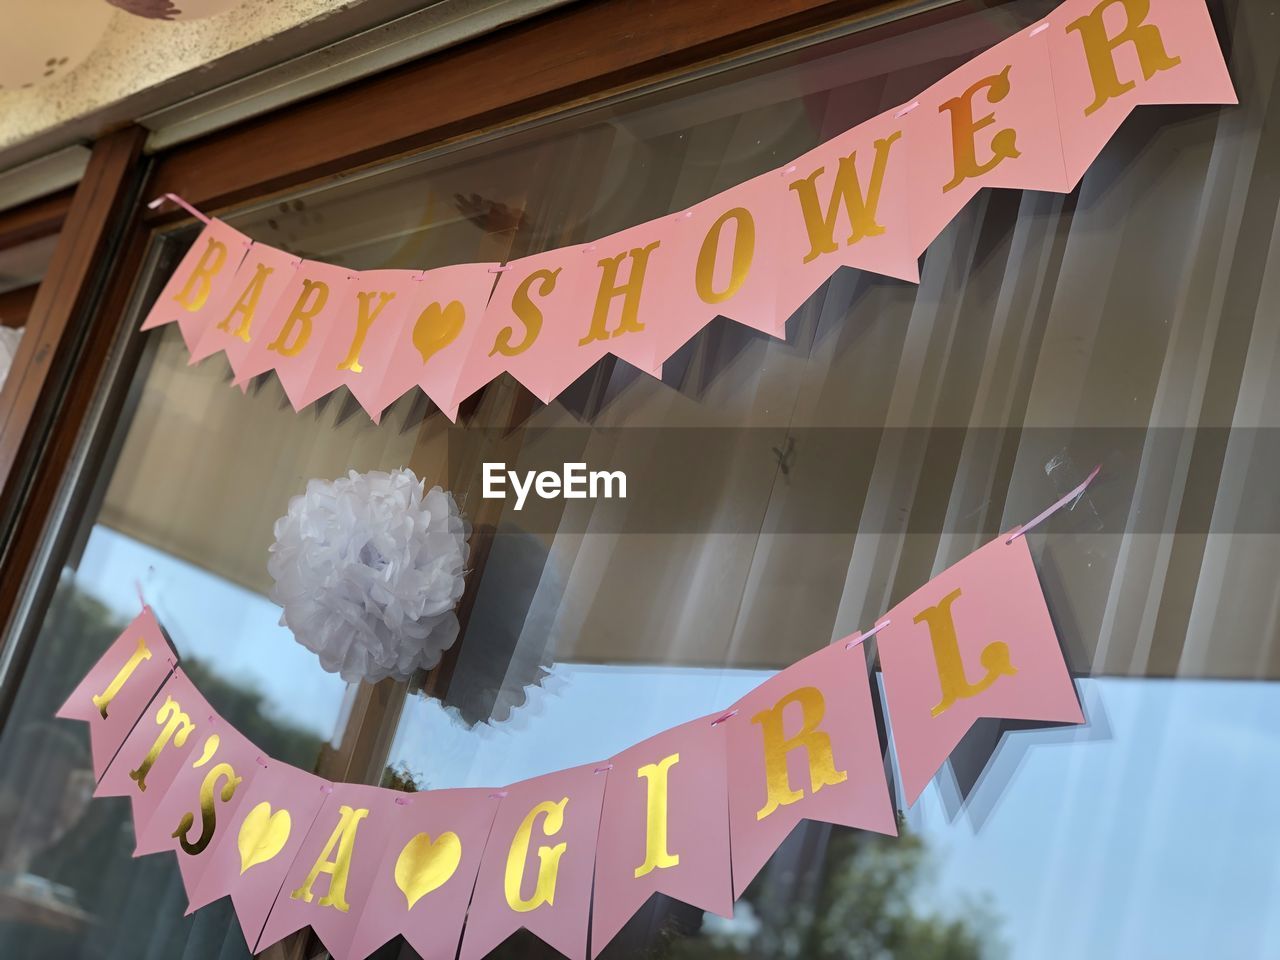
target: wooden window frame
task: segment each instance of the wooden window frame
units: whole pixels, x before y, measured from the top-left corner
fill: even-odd
[[[128,387],[114,372],[137,361],[143,340],[122,327],[159,236],[189,221],[179,210],[142,211],[138,193],[145,180],[145,197],[174,192],[211,214],[330,181],[358,170],[712,68],[724,62],[859,25],[875,25],[878,36],[910,30],[947,17],[950,0],[584,0],[401,67],[139,161],[145,132],[134,126],[105,137],[96,144],[84,186],[57,201],[39,201],[14,218],[14,232],[88,223],[90,237],[57,257],[62,279],[37,293],[32,315],[57,296],[49,328],[29,352],[71,357],[55,388],[45,376],[23,401],[29,408],[17,434],[0,433],[0,518],[7,507],[13,520],[0,534],[0,622],[6,625],[0,656],[0,727],[7,717],[36,634],[24,612],[43,609],[57,579],[49,574],[85,508],[58,509],[60,482],[80,458],[91,462],[108,448],[110,427],[125,408]],[[338,780],[376,783],[408,686],[385,681],[360,687],[342,742],[321,759],[319,773]],[[471,571],[458,611],[464,636],[499,507],[476,496]],[[513,428],[537,405],[527,391],[501,381],[486,389],[485,403]],[[461,638],[422,685],[433,694],[444,694]],[[306,937],[296,935],[263,955],[294,960],[311,954]],[[110,278],[99,296],[93,296],[94,264],[109,258]],[[0,217],[0,247],[13,233]],[[43,429],[34,413],[39,405],[48,414]],[[91,315],[76,323],[92,297]],[[0,407],[13,397],[7,386]]]

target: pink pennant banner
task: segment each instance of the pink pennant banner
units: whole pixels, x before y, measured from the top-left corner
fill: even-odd
[[[219,352],[224,352],[234,374],[239,378],[248,357],[251,344],[287,290],[302,260],[288,253],[260,244],[253,244],[230,282],[220,286],[208,308],[210,319],[191,353],[189,362],[194,364]]]
[[[842,266],[916,283],[919,256],[973,197],[984,187],[1069,192],[1133,108],[1142,104],[1236,103],[1236,96],[1204,0],[1068,0],[1050,14],[967,62],[908,102],[866,120],[792,161],[680,211],[593,241],[534,254],[505,264],[464,264],[420,273],[379,269],[362,274],[260,248],[222,222],[211,220],[166,286],[143,328],[178,320],[194,360],[225,349],[242,388],[249,379],[274,368],[296,410],[343,386],[347,387],[376,421],[393,401],[417,384],[451,420],[461,401],[506,372],[547,403],[609,353],[657,377],[665,360],[719,315],[780,338],[793,311]]]
[[[850,642],[837,642],[785,669],[737,702],[727,716],[729,805],[734,895],[739,896],[797,824],[807,819],[896,835],[896,820],[889,796],[872,702],[865,654]]]
[[[209,860],[189,900],[188,913],[230,894],[248,948],[253,952],[285,877],[334,785],[314,776],[269,758],[255,757],[253,762],[260,768],[244,786],[244,794],[236,811],[205,854]]]
[[[399,795],[394,800],[381,857],[370,881],[369,893],[347,956],[363,958],[400,933],[423,960],[454,960],[457,954],[464,923],[482,857],[501,798],[491,789],[458,789]]]
[[[497,790],[449,790],[411,795],[364,785],[333,784],[262,755],[203,699],[174,659],[149,610],[115,641],[58,714],[92,724],[96,759],[113,752],[94,796],[129,796],[137,835],[136,855],[170,851],[177,856],[192,910],[230,894],[249,949],[259,950],[309,925],[337,960],[358,960],[400,933],[427,960],[476,960],[523,927],[573,960],[599,956],[646,900],[658,892],[723,916],[802,819],[896,834],[863,640],[876,634],[892,738],[906,800],[912,802],[976,720],[983,717],[1067,723],[1083,719],[1023,534],[1080,496],[1098,473],[1097,467],[1083,482],[1040,514],[955,564],[888,612],[873,630],[830,645],[775,675],[726,710],[653,736],[604,762],[551,773]]]
[[[183,768],[186,759],[197,747],[200,732],[214,712],[181,668],[176,668],[144,711],[100,780],[93,797],[126,796],[130,799],[134,826],[144,826],[149,823],[171,784]]]
[[[145,709],[170,676],[178,661],[177,656],[165,638],[149,606],[142,611],[111,645],[56,713],[56,717],[87,722],[89,726],[91,755],[95,780],[100,780]]]
[[[592,958],[597,956],[653,894],[662,893],[721,916],[732,917],[734,896],[731,873],[726,758],[726,728],[714,722],[718,715],[695,720],[653,737],[612,758],[603,806],[596,859],[591,938]]]
[[[237,271],[240,263],[252,244],[250,239],[221,221],[214,219],[208,222],[167,282],[141,327],[146,330],[177,321],[189,352],[197,345],[211,320],[210,304],[215,304]]]
[[[210,852],[236,816],[253,778],[261,768],[257,761],[262,752],[221,716],[212,713],[201,721],[198,732],[199,743],[190,752],[147,821],[135,820],[136,846],[134,856],[171,851],[176,853],[184,888],[189,899],[198,888],[211,857]]]
[[[587,765],[553,773],[509,786],[499,806],[481,863],[461,948],[460,960],[478,960],[523,927],[572,960],[586,960],[593,871],[602,801],[609,769],[605,766]]]
[[[1024,34],[1029,37],[1040,32],[1047,38],[1068,184],[1073,187],[1135,106],[1151,104],[1234,104],[1238,101],[1204,0],[1069,0]]]
[[[390,832],[395,811],[394,794],[378,787],[337,783],[326,799],[288,869],[256,948],[260,951],[302,928],[310,925],[335,960],[345,960],[352,956],[351,946],[359,919],[371,892],[374,875]]]
[[[887,613],[877,643],[893,739],[906,800],[911,805],[975,721],[982,717],[1069,723],[1083,723],[1080,706],[1051,621],[1025,538],[1004,536],[990,542],[933,579]]]

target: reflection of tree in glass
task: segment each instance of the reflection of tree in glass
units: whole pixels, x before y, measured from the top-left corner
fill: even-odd
[[[421,775],[417,774],[408,767],[407,763],[401,762],[389,764],[384,768],[380,783],[381,787],[407,792],[417,792],[420,788]]]
[[[819,824],[804,824],[796,831],[743,896],[735,912],[735,920],[703,924],[698,938],[672,937],[666,956],[676,960],[727,960],[731,958],[830,960],[989,960],[1004,955],[997,933],[998,922],[985,905],[967,905],[962,918],[949,918],[918,910],[914,895],[927,878],[928,856],[922,837],[907,832],[900,821],[898,838]]]
[[[195,918],[183,918],[185,898],[172,857],[131,858],[133,839],[128,800],[119,797],[88,803],[93,781],[85,726],[55,719],[52,715],[126,624],[104,605],[64,579],[51,602],[10,719],[0,739],[0,904],[16,907],[0,916],[0,956],[125,958],[144,955],[194,958],[207,955],[192,944],[214,915],[228,912],[226,904],[201,911]],[[314,764],[321,742],[314,734],[277,719],[259,691],[219,675],[208,663],[184,658],[182,666],[213,707],[267,754],[308,769]],[[246,956],[227,915],[208,933],[207,956]],[[30,889],[44,890],[37,910],[28,903]]]

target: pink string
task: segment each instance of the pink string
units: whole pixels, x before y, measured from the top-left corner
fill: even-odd
[[[261,767],[266,768],[268,767],[268,763],[260,755],[255,758],[256,763],[258,763]]]
[[[1005,542],[1010,544],[1062,508],[1077,501],[1100,472],[1101,464],[1095,466],[1083,482],[1076,487],[1031,520],[1015,528]]]
[[[919,101],[913,101],[912,103],[905,106],[894,114],[895,119],[900,119],[911,112],[919,106]]]
[[[613,763],[609,763],[596,768],[595,767],[594,773],[597,774],[607,772],[613,769]]]
[[[887,619],[878,623],[870,630],[849,641],[845,645],[845,649],[848,650],[861,644],[876,634],[891,623],[891,620]]]
[[[1050,24],[1046,22],[1044,22],[1031,29],[1028,35],[1030,37],[1034,37],[1041,33],[1049,28]]]
[[[736,710],[731,710],[712,721],[711,726],[714,727],[730,719],[736,715],[738,711]]]
[[[210,218],[190,204],[181,197],[172,193],[165,193],[151,201],[147,205],[149,209],[157,209],[167,201],[171,202],[180,207],[197,219],[206,224],[210,223]]]
[[[407,805],[411,802],[409,798],[398,796],[394,798],[394,803],[398,805],[403,806]]]
[[[490,268],[488,272],[498,274],[505,272],[510,269],[510,264]]]
[[[784,168],[780,171],[781,175],[785,176],[795,172],[798,168],[797,164],[793,163]]]
[[[508,791],[504,790],[496,791],[489,794],[489,799],[500,799],[504,798],[508,796]]]

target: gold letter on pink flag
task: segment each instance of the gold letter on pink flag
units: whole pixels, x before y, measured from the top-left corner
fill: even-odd
[[[218,302],[252,243],[250,239],[219,220],[214,219],[208,222],[167,282],[141,327],[145,331],[177,320],[185,343],[189,351],[198,343],[208,325],[215,321],[210,307]]]
[[[254,334],[236,381],[241,384],[263,372],[274,369],[295,411],[303,408],[310,378],[326,339],[336,327],[338,315],[352,309],[350,289],[354,271],[316,261],[304,261],[297,269],[259,333]]]
[[[669,251],[663,270],[652,285],[653,314],[649,353],[628,362],[652,372],[716,316],[723,316],[776,337],[784,337],[788,314],[779,309],[777,298],[783,239],[780,228],[788,198],[786,177],[776,170],[731,188],[650,226],[659,229]]]
[[[224,352],[237,380],[254,340],[262,336],[263,330],[277,303],[288,287],[301,261],[293,255],[262,244],[253,244],[233,277],[224,285],[220,295],[208,305],[209,321],[199,339],[190,352],[189,363],[193,364],[220,351]]]
[[[1074,186],[1132,109],[1143,104],[1235,104],[1237,98],[1204,0],[1068,0],[1032,31],[1043,25],[1049,41],[1054,86],[1069,186]]]
[[[916,120],[919,137],[911,154],[912,250],[919,255],[981,188],[1013,188],[1065,192],[1069,189],[1055,104],[1047,31],[1025,30],[971,60],[923,92],[914,103],[910,117]]]
[[[781,240],[778,262],[778,312],[783,322],[842,265],[915,282],[919,278],[915,252],[911,248],[909,193],[915,186],[910,180],[910,151],[914,149],[913,116],[888,112],[872,118],[803,155],[776,173],[784,193],[779,224]]]
[[[462,366],[454,397],[460,402],[506,371],[545,403],[549,402],[603,355],[604,351],[581,347],[579,342],[591,323],[591,291],[598,268],[583,244],[527,257],[501,266],[499,279]]]
[[[177,663],[177,657],[165,639],[150,608],[146,608],[111,645],[58,711],[56,717],[83,721],[89,724],[91,753],[95,779],[100,780],[122,744]]]
[[[586,960],[592,881],[601,808],[608,770],[594,764],[556,772],[509,786],[497,812],[481,864],[461,949],[460,960],[479,960],[523,926],[571,960]]]
[[[258,952],[305,926],[311,926],[335,960],[349,960],[358,921],[372,890],[374,875],[382,856],[395,810],[395,792],[377,787],[353,784],[335,784],[288,868],[257,945]]]
[[[678,726],[637,745],[612,758],[599,833],[604,840],[597,851],[592,929],[592,957],[599,954],[650,896],[659,892],[726,917],[733,915],[733,895],[730,865],[725,725],[713,726],[715,715]]]
[[[244,794],[235,813],[205,855],[208,860],[196,889],[189,896],[188,913],[230,894],[248,949],[253,952],[283,881],[326,798],[330,783],[270,758],[254,758],[260,769],[244,787]]]
[[[212,713],[194,735],[196,743],[148,819],[134,821],[136,844],[134,857],[171,850],[176,854],[185,891],[189,899],[198,887],[215,845],[229,829],[248,790],[248,784],[262,768],[256,760],[263,754],[220,716]]]
[[[809,819],[896,835],[895,816],[890,801],[871,697],[865,653],[837,642],[791,666],[736,702],[725,724],[729,737],[728,778],[735,897],[739,896],[800,820]]]
[[[1003,534],[940,574],[886,614],[889,623],[880,630],[877,643],[895,749],[907,804],[912,803],[976,720],[983,717],[1070,723],[1084,722],[1024,537],[1009,543]]]
[[[127,796],[130,800],[135,830],[148,824],[171,784],[183,768],[185,760],[197,746],[214,712],[181,668],[176,668],[140,717],[102,777],[94,792],[93,797]]]

